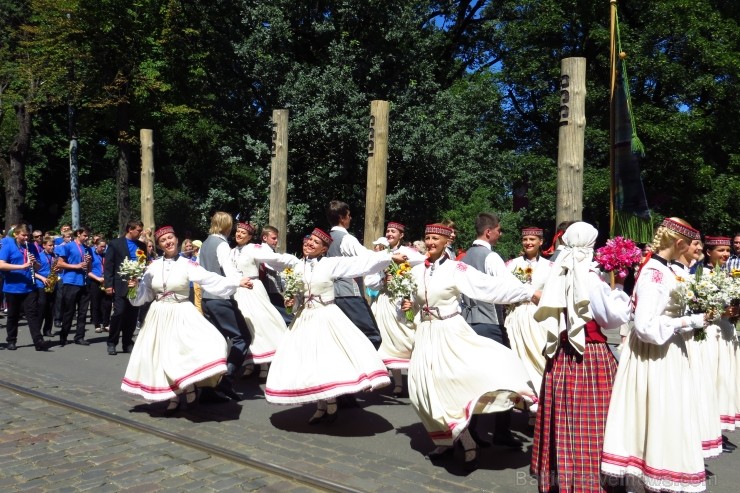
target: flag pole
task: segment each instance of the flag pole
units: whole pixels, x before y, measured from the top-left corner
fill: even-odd
[[[610,236],[613,236],[615,231],[615,191],[616,187],[615,166],[615,140],[616,126],[615,117],[616,69],[617,60],[619,56],[617,52],[616,28],[617,0],[610,0],[610,102],[609,109],[610,113],[609,148],[610,180]]]

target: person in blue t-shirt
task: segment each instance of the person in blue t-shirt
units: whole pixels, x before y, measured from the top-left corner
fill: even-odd
[[[53,308],[58,288],[58,273],[55,264],[55,258],[53,250],[54,246],[54,240],[53,236],[46,235],[41,242],[41,251],[37,257],[40,266],[36,271],[36,284],[38,288],[38,300],[40,321],[42,324],[42,332],[44,336],[51,336],[53,327]],[[51,276],[53,268],[55,275]]]
[[[36,350],[41,351],[47,351],[48,347],[41,334],[40,320],[38,309],[38,293],[34,277],[34,270],[40,266],[28,248],[28,240],[29,232],[27,227],[21,223],[14,230],[12,240],[3,242],[2,248],[0,248],[0,268],[4,273],[5,279],[3,287],[8,308],[7,319],[7,350],[16,350],[19,317],[22,309],[25,314]]]
[[[71,329],[73,316],[77,314],[75,335],[74,340],[75,344],[86,346],[90,344],[85,338],[85,324],[90,301],[89,282],[88,274],[92,258],[91,250],[86,244],[90,232],[84,227],[73,231],[74,240],[70,242],[61,244],[55,247],[55,252],[59,258],[57,267],[64,270],[62,277],[63,284],[61,289],[62,305],[62,325],[60,335],[60,346],[66,345],[68,335]]]
[[[91,270],[88,276],[91,280],[90,291],[91,313],[93,325],[96,333],[109,332],[112,303],[112,295],[108,295],[105,290],[104,283],[104,273],[105,253],[107,245],[107,241],[102,237],[98,237],[94,244],[92,255],[92,261]]]

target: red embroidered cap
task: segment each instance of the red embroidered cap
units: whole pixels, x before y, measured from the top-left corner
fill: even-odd
[[[526,227],[521,230],[522,237],[523,236],[536,236],[542,238],[543,236],[543,230],[542,228],[532,227]]]
[[[404,232],[405,230],[405,225],[404,225],[400,223],[391,221],[387,224],[387,228],[385,229],[393,228],[398,230],[399,231]]]
[[[319,228],[315,228],[312,232],[312,235],[317,237],[322,240],[325,244],[330,245],[333,241],[333,240],[329,234]]]
[[[707,246],[730,246],[731,242],[731,238],[727,237],[713,236],[709,236],[705,236],[704,245]]]
[[[158,241],[160,237],[166,234],[170,233],[174,234],[175,233],[173,227],[169,226],[163,226],[161,227],[155,231],[154,235],[155,237],[155,241]]]
[[[700,240],[701,238],[699,231],[689,226],[684,225],[670,218],[665,218],[660,226],[662,226],[670,230],[680,234],[685,237],[692,240]]]
[[[241,228],[249,232],[249,234],[254,235],[256,231],[256,230],[255,226],[248,222],[240,222],[238,223],[237,224],[237,229]]]
[[[425,230],[425,234],[436,234],[450,237],[454,231],[452,229],[442,224],[438,223],[433,223],[435,224],[430,224],[426,226]]]

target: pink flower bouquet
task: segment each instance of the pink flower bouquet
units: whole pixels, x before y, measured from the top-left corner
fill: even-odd
[[[608,272],[613,272],[618,278],[623,279],[627,276],[629,269],[640,262],[642,257],[642,252],[632,240],[618,236],[607,241],[606,245],[598,249],[595,254],[595,261],[600,264],[603,269]]]

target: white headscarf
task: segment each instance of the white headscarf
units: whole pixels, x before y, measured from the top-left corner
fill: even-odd
[[[593,256],[593,248],[599,232],[590,224],[583,222],[576,222],[569,227],[561,239],[564,245],[553,265],[542,292],[538,308],[534,315],[535,320],[539,321],[547,330],[547,342],[544,355],[550,359],[554,356],[559,344],[560,332],[567,331],[569,342],[582,355],[585,348],[585,337],[584,326],[593,318],[589,309],[589,290],[587,278]]]

